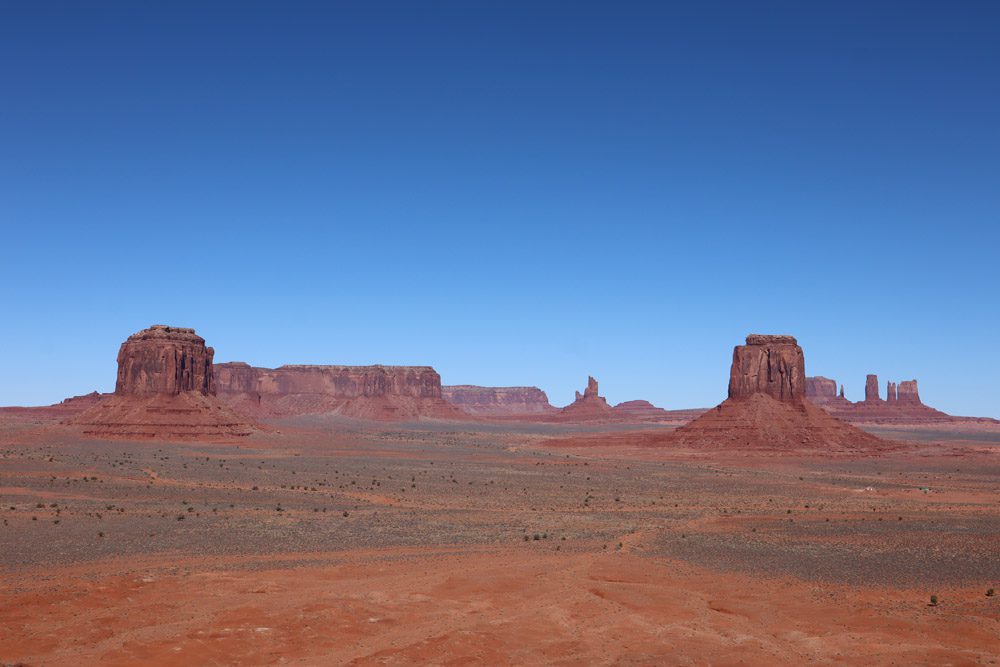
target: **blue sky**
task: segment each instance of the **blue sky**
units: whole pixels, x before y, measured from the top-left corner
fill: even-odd
[[[0,296],[2,304],[0,404],[45,404],[73,394],[113,388],[117,347],[127,335],[154,322],[195,327],[216,350],[216,358],[269,366],[295,362],[432,364],[447,384],[538,385],[561,405],[594,374],[612,403],[642,397],[669,408],[713,405],[724,397],[732,348],[749,332],[792,333],[805,348],[808,372],[837,378],[857,400],[869,371],[886,380],[919,379],[925,402],[954,413],[1000,416],[997,289],[1000,284],[1000,10],[995,3],[862,2],[545,3],[21,3],[0,9]]]

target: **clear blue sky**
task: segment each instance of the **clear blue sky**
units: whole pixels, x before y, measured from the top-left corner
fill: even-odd
[[[0,404],[39,404],[114,385],[116,348],[127,335],[154,322],[195,327],[216,349],[216,358],[268,366],[294,362],[432,364],[447,384],[538,385],[562,405],[594,374],[611,402],[643,397],[668,408],[712,405],[725,396],[731,350],[749,332],[794,333],[806,351],[807,371],[844,381],[850,398],[861,398],[865,373],[878,372],[883,381],[919,378],[926,403],[955,413],[1000,416],[1000,298],[1000,5],[993,2],[567,2],[149,3],[7,3],[0,12],[0,295],[2,306]]]

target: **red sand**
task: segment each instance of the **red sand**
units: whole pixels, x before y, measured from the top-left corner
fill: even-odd
[[[629,446],[669,434],[552,425],[439,423],[400,426],[310,416],[228,443],[82,440],[77,429],[12,416],[0,420],[0,663],[36,665],[621,664],[997,664],[1000,659],[1000,597],[985,597],[987,587],[1000,588],[1000,428],[945,434],[920,430],[904,449],[832,456],[818,449],[786,452]]]
[[[981,664],[1000,658],[1000,622],[974,590],[957,589],[941,595],[941,607],[927,607],[921,590],[872,591],[783,580],[764,581],[740,575],[723,575],[671,561],[649,561],[631,544],[621,552],[565,555],[540,547],[525,554],[488,550],[456,555],[449,551],[387,551],[341,554],[342,565],[272,567],[264,560],[259,571],[232,570],[229,564],[187,559],[151,560],[129,563],[128,575],[106,567],[60,573],[64,582],[22,582],[17,593],[6,592],[0,623],[10,631],[0,650],[29,664],[174,665],[222,664],[267,665],[283,662],[306,665],[449,664],[515,665],[536,664],[803,664],[810,662],[852,664]],[[181,568],[182,574],[163,574],[163,568]]]

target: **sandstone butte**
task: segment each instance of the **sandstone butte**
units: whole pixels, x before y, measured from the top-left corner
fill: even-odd
[[[130,336],[121,346],[118,355],[118,369],[115,393],[106,397],[97,397],[92,405],[70,419],[68,423],[80,426],[85,434],[103,437],[143,438],[184,438],[207,439],[249,435],[255,429],[251,422],[233,412],[216,397],[213,367],[214,351],[193,329],[155,325]]]
[[[665,437],[663,443],[678,447],[787,451],[822,451],[828,453],[874,453],[896,448],[895,444],[878,438],[835,418],[806,400],[806,377],[803,351],[793,336],[752,334],[747,336],[745,345],[735,347],[730,374],[728,397],[723,403]]]
[[[667,433],[652,431],[622,434],[604,434],[551,441],[554,446],[623,446],[656,447],[696,450],[702,449],[784,454],[827,454],[874,455],[900,447],[898,443],[883,440],[837,419],[806,400],[805,362],[802,350],[792,336],[750,334],[746,339],[746,344],[734,347],[727,399],[687,424]]]
[[[890,381],[886,383],[886,399],[881,399],[877,374],[870,374],[866,376],[865,401],[852,402],[845,398],[842,385],[839,396],[830,392],[830,386],[836,386],[836,381],[819,376],[807,378],[806,398],[839,419],[855,423],[890,424],[909,424],[974,421],[996,423],[995,419],[953,416],[923,404],[920,398],[917,379],[897,382]]]
[[[518,419],[528,421],[595,422],[671,422],[675,423],[688,421],[704,410],[666,411],[645,400],[625,401],[612,407],[599,394],[597,381],[591,376],[583,393],[577,392],[574,403],[561,409],[551,405],[545,392],[536,387],[488,387],[469,385],[443,386],[443,397],[451,404],[469,414],[484,419]]]
[[[583,421],[597,421],[614,420],[620,417],[608,403],[604,397],[599,394],[598,381],[589,375],[587,386],[582,394],[577,391],[575,401],[552,416],[553,420],[574,422]]]
[[[551,405],[545,392],[537,387],[489,387],[469,385],[442,386],[442,397],[452,405],[472,415],[488,417],[499,416],[534,416],[554,413],[558,409]]]
[[[399,366],[285,365],[274,369],[253,367],[242,362],[216,364],[216,384],[219,397],[237,412],[257,417],[279,417],[318,413],[329,413],[358,418],[387,421],[424,418],[467,419],[468,415],[443,399],[440,375],[430,366]]]

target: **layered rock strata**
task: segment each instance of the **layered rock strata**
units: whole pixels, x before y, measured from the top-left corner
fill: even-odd
[[[213,369],[214,351],[193,329],[156,325],[130,336],[121,346],[118,355],[118,371],[115,393],[72,418],[69,423],[79,425],[86,434],[104,437],[183,439],[209,439],[248,435],[254,430],[252,422],[234,412],[216,398]]]
[[[822,393],[815,391],[807,391],[807,398],[812,402],[836,417],[853,423],[889,424],[980,421],[987,422],[995,421],[988,418],[955,417],[923,404],[920,399],[916,380],[886,383],[886,396],[884,400],[879,396],[877,375],[871,374],[866,377],[866,397],[864,401],[852,402],[844,399],[842,386],[840,396],[832,400]],[[807,378],[807,386],[816,386],[827,378]]]
[[[536,387],[488,387],[469,385],[442,386],[442,397],[453,406],[471,415],[488,417],[533,416],[551,414],[557,410],[551,405],[545,392]]]
[[[280,417],[319,413],[330,413],[360,418],[392,421],[424,417],[445,418],[462,418],[467,415],[443,399],[440,375],[430,366],[398,366],[286,365],[274,369],[254,367],[242,362],[216,364],[216,381],[219,398],[242,413],[271,417]]]
[[[835,380],[819,376],[805,378],[806,386],[805,394],[807,398],[815,401],[830,400],[837,398],[837,384]]]
[[[788,401],[804,398],[806,389],[803,352],[793,336],[752,334],[746,337],[746,345],[734,347],[728,395],[732,400],[758,394],[765,394],[777,400]]]
[[[841,421],[806,400],[805,364],[802,350],[792,336],[771,336],[749,335],[744,346],[735,346],[730,374],[729,399],[669,435],[653,437],[659,444],[677,447],[785,452],[801,451],[833,453],[875,454],[897,446]]]
[[[865,402],[870,403],[877,403],[881,401],[879,394],[878,378],[877,375],[870,374],[866,376],[865,397]]]

